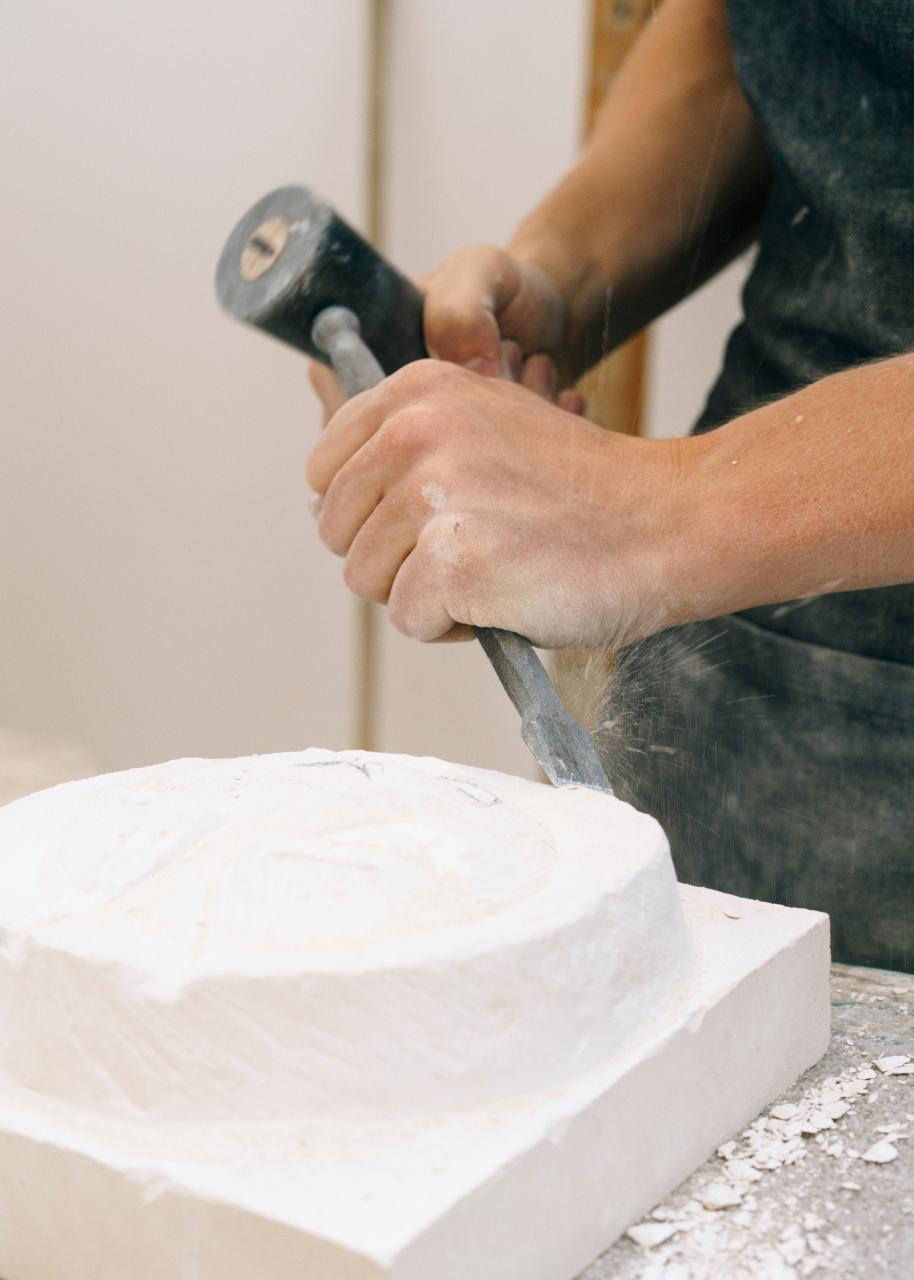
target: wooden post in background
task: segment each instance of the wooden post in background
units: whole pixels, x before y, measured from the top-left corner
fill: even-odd
[[[365,202],[365,231],[368,239],[383,251],[384,229],[384,150],[387,121],[385,80],[389,14],[386,0],[370,0],[367,10],[368,30],[366,42],[368,83],[367,92]],[[355,602],[356,617],[354,742],[360,750],[376,750],[378,741],[379,703],[379,607],[367,601],[359,600]]]
[[[587,418],[606,428],[632,434],[640,433],[643,418],[644,390],[648,337],[643,333],[604,359],[581,379],[580,386],[588,401]],[[641,30],[657,8],[657,0],[591,0],[591,40],[584,127],[585,136],[589,136],[605,96]]]

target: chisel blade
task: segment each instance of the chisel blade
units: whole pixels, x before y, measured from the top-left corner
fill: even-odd
[[[474,628],[475,634],[509,697],[520,714],[522,738],[552,784],[556,786],[575,784],[587,786],[612,794],[612,788],[590,735],[570,714],[561,702],[553,684],[538,655],[526,639],[512,632],[490,628]]]

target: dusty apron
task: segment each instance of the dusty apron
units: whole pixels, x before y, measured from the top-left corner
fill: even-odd
[[[620,792],[665,824],[681,879],[755,897],[829,911],[837,959],[914,971],[914,584],[763,608],[665,634],[625,662],[621,701],[632,705],[621,735]],[[914,0],[728,0],[733,46],[742,84],[768,135],[777,173],[761,225],[759,254],[744,294],[744,320],[729,341],[723,370],[696,429],[708,430],[758,404],[863,361],[914,350]],[[639,689],[625,698],[625,668],[636,673]]]

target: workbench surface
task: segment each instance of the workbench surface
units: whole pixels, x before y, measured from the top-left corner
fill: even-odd
[[[904,1061],[893,1065],[901,1074],[885,1074],[874,1063],[900,1054],[914,1058],[914,975],[836,965],[832,972],[833,1035],[827,1055],[778,1101],[788,1118],[758,1124],[733,1146],[727,1143],[644,1220],[651,1236],[669,1235],[653,1244],[624,1237],[586,1271],[580,1280],[796,1280],[807,1275],[838,1280],[914,1280],[914,1075]],[[838,1095],[850,1103],[846,1114],[832,1119],[817,1109],[824,1096],[826,1110],[841,1111]],[[815,1130],[798,1135],[787,1129],[792,1111],[791,1103],[797,1108],[792,1126]],[[741,1196],[741,1201],[718,1208],[705,1206]]]

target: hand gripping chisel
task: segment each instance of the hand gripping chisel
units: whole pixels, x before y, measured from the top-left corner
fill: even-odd
[[[288,185],[265,196],[238,222],[221,253],[216,276],[217,294],[222,307],[234,317],[259,328],[333,367],[346,393],[351,396],[369,388],[408,362],[428,357],[423,338],[422,293],[388,263],[325,203],[305,188]],[[589,734],[565,709],[540,659],[526,638],[505,630],[477,627],[474,632],[520,716],[522,737],[550,781],[555,785],[579,784],[612,793],[610,784]]]

